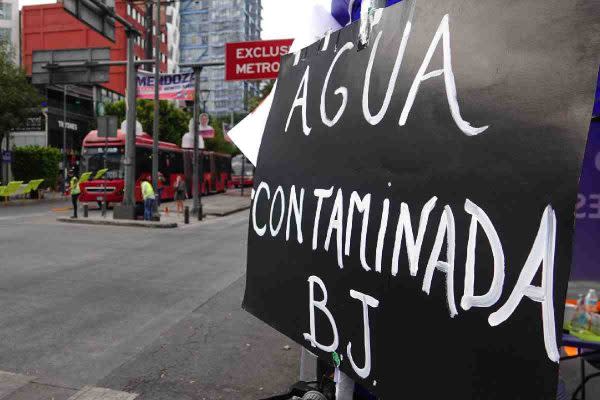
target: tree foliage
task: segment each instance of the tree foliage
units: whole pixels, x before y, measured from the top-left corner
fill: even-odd
[[[52,147],[28,146],[15,148],[14,151],[12,169],[15,180],[21,180],[25,182],[36,179],[44,179],[41,188],[56,187],[57,180],[59,173],[59,164],[62,158],[61,152],[57,149]]]
[[[159,101],[159,140],[174,143],[180,145],[182,136],[188,131],[189,123],[191,115],[184,110],[177,107],[171,102],[165,101]],[[137,119],[142,125],[144,132],[153,135],[154,107],[154,101],[141,99],[137,101],[136,113],[137,111]],[[125,119],[126,113],[126,109],[125,100],[105,105],[105,111],[107,115],[115,115],[119,117],[119,124]]]
[[[223,126],[224,123],[229,124],[231,121],[231,117],[210,117],[210,125],[215,129],[215,138],[211,139],[205,139],[205,146],[207,150],[234,155],[241,153],[234,144],[226,141],[224,137]],[[238,122],[245,117],[245,114],[234,114],[234,123]]]
[[[250,112],[254,111],[270,93],[274,86],[275,80],[267,80],[269,81],[264,81],[259,95],[248,98],[248,108]]]
[[[0,143],[7,133],[23,125],[27,117],[31,117],[31,112],[33,108],[40,107],[42,99],[35,88],[28,82],[24,71],[13,63],[13,52],[10,45],[7,41],[0,40]]]

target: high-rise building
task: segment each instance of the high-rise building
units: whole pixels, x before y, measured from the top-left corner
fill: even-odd
[[[180,28],[180,16],[179,11],[181,2],[176,1],[175,2],[169,3],[166,8],[167,24],[166,22],[167,31],[168,53],[168,57],[167,61],[168,65],[168,72],[176,72],[180,69],[178,68],[179,58],[179,50]]]
[[[18,0],[0,0],[0,40],[10,42],[14,57],[13,59],[18,65],[19,61],[19,52],[20,48],[19,43],[19,17]]]
[[[180,27],[180,63],[224,62],[225,54],[225,44],[229,42],[260,40],[261,32],[261,13],[262,9],[261,0],[181,0],[180,13],[181,18]],[[207,104],[207,111],[212,114],[223,115],[233,112],[241,112],[246,110],[246,101],[248,97],[257,93],[259,84],[251,82],[224,82],[225,72],[224,67],[211,67],[203,70],[201,78],[201,89],[211,89],[211,95]]]

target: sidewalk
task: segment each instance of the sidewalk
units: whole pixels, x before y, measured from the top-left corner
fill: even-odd
[[[49,191],[40,191],[40,199],[20,198],[12,198],[8,201],[4,202],[3,200],[1,203],[2,207],[23,207],[40,204],[59,202],[63,202],[70,201],[70,197],[66,196],[59,192]]]
[[[13,373],[4,371],[0,371],[0,399],[11,400],[28,400],[41,399],[64,400],[134,400],[138,395],[134,393],[130,393],[103,388],[86,386],[78,390],[73,388],[47,384],[36,380],[36,377]]]
[[[175,202],[165,202],[160,205],[159,209],[161,216],[160,222],[144,221],[117,220],[113,219],[113,209],[107,210],[105,218],[101,214],[101,210],[94,205],[90,205],[88,218],[83,218],[83,210],[80,208],[79,219],[74,219],[62,217],[57,219],[59,222],[83,224],[137,227],[143,228],[166,229],[171,229],[184,225],[184,215],[175,213],[176,207]],[[203,215],[206,217],[223,217],[238,212],[249,209],[251,202],[249,195],[250,191],[249,189],[243,198],[238,192],[232,191],[226,193],[202,197]],[[190,215],[190,225],[201,223],[195,216]],[[192,199],[184,201],[184,205],[192,209]]]

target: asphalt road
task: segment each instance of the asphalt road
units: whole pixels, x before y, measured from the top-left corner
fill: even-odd
[[[160,231],[118,227],[95,227],[57,223],[55,217],[68,215],[68,202],[53,202],[20,207],[0,207],[0,370],[38,377],[28,390],[33,395],[13,397],[20,400],[65,400],[80,387],[91,385],[138,393],[143,400],[200,399],[257,400],[285,390],[297,378],[299,347],[240,308],[245,281],[245,252],[248,218],[248,211],[173,230]],[[561,363],[561,375],[571,391],[579,381],[579,365],[577,359]],[[588,386],[588,399],[600,398],[600,380]],[[570,295],[586,289],[590,284],[571,285]]]
[[[282,350],[288,340],[240,309],[245,269],[245,251],[248,219],[246,212],[175,230],[159,231],[117,227],[96,227],[62,224],[55,221],[56,216],[66,214],[65,203],[18,208],[9,207],[0,209],[0,370],[36,376],[37,382],[68,388],[79,388],[88,384],[129,390],[141,394],[143,399],[182,399],[178,385],[184,375],[192,397],[211,392],[209,399],[256,399],[256,393],[270,393],[285,389],[297,377],[298,349]],[[184,335],[187,339],[191,325],[196,325],[195,331],[209,330],[186,358],[180,360],[176,349],[174,354],[155,353],[155,347]],[[248,365],[264,365],[252,376],[234,373],[242,364],[235,360],[244,357]],[[158,385],[140,385],[149,375],[159,377]],[[219,321],[224,313],[236,317],[227,321]],[[177,366],[178,374],[169,373],[171,363]],[[149,352],[161,356],[164,361],[148,356]],[[220,331],[216,340],[211,334]]]

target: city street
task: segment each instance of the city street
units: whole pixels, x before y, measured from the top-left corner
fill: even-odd
[[[0,268],[3,278],[0,286],[0,372],[17,373],[23,381],[7,392],[0,378],[0,400],[68,399],[86,385],[137,394],[139,399],[233,399],[256,400],[285,391],[298,377],[299,349],[297,345],[241,309],[245,278],[245,265],[248,212],[244,211],[226,217],[209,219],[202,223],[168,230],[64,224],[56,221],[56,217],[69,215],[68,203],[59,199],[20,206],[0,207]],[[571,391],[579,382],[579,360],[561,363],[561,375]],[[587,289],[592,283],[571,284],[570,296]],[[599,395],[600,385],[588,383],[588,399]]]
[[[0,268],[3,278],[0,286],[0,370],[29,376],[33,380],[6,398],[0,384],[0,399],[65,399],[86,385],[138,393],[142,399],[256,399],[283,391],[297,378],[298,350],[296,345],[241,309],[244,282],[247,223],[247,211],[195,225],[161,232],[136,228],[109,227],[63,224],[56,222],[56,216],[68,216],[67,203],[55,202],[21,207],[0,207]]]

